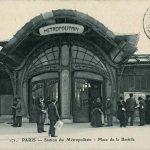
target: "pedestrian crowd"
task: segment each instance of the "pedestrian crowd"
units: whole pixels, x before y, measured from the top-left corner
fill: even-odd
[[[132,92],[129,94],[129,98],[125,100],[124,99],[123,97],[120,97],[118,102],[117,103],[117,111],[116,116],[120,123],[120,127],[127,127],[129,122],[131,127],[132,126],[134,125],[135,111],[136,110],[138,109],[139,115],[139,119],[140,121],[139,126],[143,126],[146,124],[150,124],[150,95],[147,95],[145,101],[142,97],[138,97],[138,104],[136,101]],[[96,127],[100,127],[105,126],[104,124],[105,117],[107,120],[107,124],[106,126],[113,126],[113,106],[112,102],[109,97],[108,99],[107,97],[105,106],[103,106],[102,101],[100,98],[97,98],[96,101],[93,102],[93,106],[91,114],[91,126]]]
[[[54,127],[57,121],[61,119],[60,118],[56,104],[56,99],[51,99],[53,100],[47,99],[47,103],[45,105],[44,99],[43,97],[39,97],[37,101],[36,108],[36,115],[37,131],[38,133],[47,132],[44,129],[44,124],[46,116],[46,113],[48,113],[48,117],[50,124],[49,132],[49,136],[54,137],[56,137],[55,132],[55,127]],[[21,127],[22,125],[22,105],[21,100],[18,96],[16,99],[15,97],[13,103],[12,107],[13,121],[13,127]]]
[[[133,93],[130,93],[128,99],[124,100],[124,98],[120,97],[118,102],[117,103],[117,111],[116,116],[120,123],[120,127],[125,127],[130,123],[130,127],[134,125],[135,111],[137,108],[139,111],[139,116],[140,122],[139,126],[143,126],[146,124],[150,124],[150,95],[147,95],[145,101],[142,97],[138,97],[138,104],[136,101],[133,95]],[[37,131],[38,133],[47,132],[44,130],[44,126],[46,115],[47,113],[50,124],[48,135],[52,137],[56,137],[55,132],[56,124],[60,121],[60,117],[56,103],[56,99],[47,99],[46,104],[43,97],[39,97],[36,104],[36,115]],[[91,125],[93,127],[100,127],[105,126],[105,122],[107,122],[107,126],[111,127],[112,125],[113,127],[113,104],[109,96],[106,100],[105,105],[103,105],[102,100],[99,96],[93,101],[92,106],[92,108],[90,113]],[[22,125],[22,109],[21,98],[19,97],[15,97],[13,103],[12,107],[13,121],[13,125],[11,126],[17,127],[21,127]],[[107,121],[104,120],[108,119],[107,120]],[[130,118],[130,122],[129,121]]]

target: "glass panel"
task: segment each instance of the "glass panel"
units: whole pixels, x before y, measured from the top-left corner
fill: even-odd
[[[44,99],[44,101],[47,107],[47,105],[49,101],[47,100],[52,100],[54,98],[58,101],[59,97],[58,99],[58,80],[56,79],[47,79],[45,80],[34,82],[31,83],[31,97],[29,110],[30,116],[30,121],[32,122],[36,122],[36,106],[38,102],[39,97],[43,97]],[[48,122],[48,118],[46,118],[47,123]],[[58,108],[59,110],[59,107]]]
[[[39,55],[38,58],[40,58],[44,56],[46,54],[43,53]]]
[[[92,56],[93,56],[93,53],[89,51],[86,52],[86,53]]]
[[[53,61],[49,61],[49,64],[55,64],[55,60],[51,60]]]
[[[59,51],[59,48],[57,47],[53,47],[53,51]]]
[[[95,56],[93,60],[92,58],[92,62],[96,64],[99,62],[95,59]]]
[[[39,67],[43,66],[43,64],[40,64],[36,65],[34,69]]]
[[[84,60],[83,63],[85,64],[89,64],[90,62],[91,61]]]
[[[38,59],[37,62],[34,64],[35,66],[41,64],[41,63]]]
[[[98,62],[101,60],[96,56],[94,56],[95,60]]]
[[[86,60],[90,61],[92,58],[92,56],[91,56],[87,54],[86,54],[84,58]]]
[[[72,53],[72,57],[75,58],[76,58],[77,51],[73,51]]]
[[[42,63],[48,61],[45,55],[44,57],[40,58],[40,60]]]
[[[35,105],[31,107],[33,107],[37,104],[38,98],[41,97],[39,96],[44,97],[44,92],[43,87],[44,89],[44,83],[43,82],[40,82],[36,83],[32,83],[32,105]]]
[[[99,68],[103,70],[104,70],[104,68],[98,64],[98,65],[95,66]]]
[[[45,53],[51,53],[52,52],[52,48],[51,48],[47,50],[46,49]]]
[[[83,59],[83,58],[85,54],[86,53],[80,52],[77,53],[77,58],[82,59]]]
[[[88,107],[88,87],[89,89],[88,82],[86,80],[82,79],[75,79],[75,96],[76,106],[79,107]]]
[[[90,62],[90,66],[91,65],[95,66],[96,64],[92,62]]]
[[[78,59],[76,59],[77,64],[78,63],[82,63],[82,60]]]
[[[53,54],[52,53],[48,53],[50,54],[47,54],[48,60],[53,60],[54,58]]]
[[[58,52],[54,52],[55,59],[59,59],[59,53]]]
[[[50,98],[48,99],[53,99],[53,98],[57,100],[58,102],[58,80],[46,80],[45,84],[46,82],[45,93],[45,99]]]
[[[32,63],[33,64],[39,59],[34,59]]]
[[[42,62],[43,65],[48,65],[48,61],[44,61],[46,62]]]
[[[77,50],[77,46],[74,45],[74,47],[73,45],[71,49],[73,50]]]
[[[81,47],[78,47],[78,50],[84,52],[85,54],[86,51],[87,50]]]

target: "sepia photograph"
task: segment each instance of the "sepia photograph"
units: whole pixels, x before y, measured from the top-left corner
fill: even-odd
[[[105,150],[150,150],[150,42],[150,0],[145,0],[141,1],[137,0],[57,0],[1,0],[0,3],[0,103],[0,149],[4,150]]]

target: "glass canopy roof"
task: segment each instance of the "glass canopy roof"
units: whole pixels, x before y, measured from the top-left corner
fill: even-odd
[[[98,57],[93,54],[93,53],[86,49],[81,47],[76,46],[72,46],[71,50],[72,52],[72,62],[76,64],[84,64],[99,68],[99,69],[107,71],[106,70],[106,69],[104,65]]]
[[[37,58],[33,60],[33,61],[29,67],[29,69],[32,69],[30,70],[43,66],[55,64],[59,64],[59,47],[54,47],[49,49],[48,48],[45,52],[41,53],[38,57],[37,55]]]
[[[71,48],[72,62],[74,64],[84,64],[86,65],[95,67],[100,69],[104,71],[106,71],[106,69],[104,65],[97,56],[96,57],[93,53],[86,49],[75,45],[74,44]],[[59,56],[60,50],[59,52],[59,47],[55,46],[57,47],[55,47],[48,49],[44,52],[43,52],[34,59],[29,67],[29,71],[30,70],[40,67],[48,65],[59,64],[60,61]]]

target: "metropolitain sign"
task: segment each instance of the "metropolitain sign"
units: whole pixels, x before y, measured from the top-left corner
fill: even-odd
[[[81,25],[73,24],[53,24],[55,25],[50,25],[43,27],[42,26],[39,30],[39,33],[42,35],[56,34],[65,33],[70,33],[79,34],[83,33],[84,29],[85,28]]]

